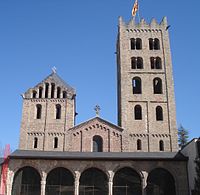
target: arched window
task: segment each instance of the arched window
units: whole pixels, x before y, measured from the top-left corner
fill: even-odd
[[[137,57],[137,69],[143,69],[143,59],[141,57]]]
[[[142,107],[140,105],[136,105],[134,108],[135,121],[136,120],[142,120]]]
[[[131,65],[132,69],[143,69],[143,59],[140,57],[132,57],[131,60]]]
[[[142,143],[140,139],[138,139],[137,142],[137,150],[142,150]]]
[[[56,136],[54,139],[54,149],[58,148],[58,138]]]
[[[36,119],[41,119],[42,111],[42,105],[38,104],[36,106]]]
[[[73,195],[74,193],[74,178],[72,173],[68,170],[62,167],[57,167],[49,172],[47,176],[46,183],[45,195],[64,195],[68,194],[69,195]]]
[[[136,69],[137,67],[137,58],[136,57],[132,57],[131,60],[131,67],[132,69]]]
[[[176,187],[174,177],[166,170],[161,168],[157,168],[153,170],[149,173],[147,180],[146,194],[149,195],[157,194],[161,195],[176,195]]]
[[[54,98],[55,88],[55,84],[53,83],[51,83],[51,98]]]
[[[156,120],[159,121],[163,121],[163,110],[161,106],[157,106],[156,109]]]
[[[37,93],[34,89],[32,92],[32,98],[36,98]]]
[[[130,42],[131,44],[131,50],[135,50],[136,48],[136,43],[134,38],[131,38]]]
[[[141,94],[142,92],[142,83],[140,78],[138,77],[134,77],[132,81],[133,93],[134,94]]]
[[[154,41],[154,50],[160,50],[160,43],[159,39],[155,38]]]
[[[12,186],[12,195],[40,195],[41,193],[41,179],[40,175],[37,170],[31,167],[24,167],[20,169],[15,173]]]
[[[142,40],[139,38],[137,38],[136,41],[136,48],[137,50],[141,50],[142,48]]]
[[[163,140],[160,140],[159,143],[159,149],[160,151],[164,151],[164,144]]]
[[[38,138],[36,136],[34,139],[34,148],[37,148],[38,146]]]
[[[99,135],[98,137],[97,135],[93,137],[93,152],[102,152],[103,150],[103,140]]]
[[[155,68],[158,69],[162,69],[162,62],[160,57],[156,57]]]
[[[67,92],[65,91],[63,91],[63,98],[67,98]]]
[[[154,78],[153,83],[154,94],[162,94],[162,80],[159,78]]]
[[[41,87],[39,87],[39,98],[43,98],[42,97],[43,88]]]
[[[49,84],[47,83],[45,83],[45,98],[48,98],[49,86]]]
[[[152,50],[154,49],[154,45],[153,40],[151,37],[149,40],[149,49]]]
[[[60,98],[61,88],[59,87],[57,87],[57,98]]]
[[[62,105],[58,104],[56,106],[56,119],[61,119],[61,106]]]

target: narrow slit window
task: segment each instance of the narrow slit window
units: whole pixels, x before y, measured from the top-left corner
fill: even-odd
[[[57,87],[57,98],[60,98],[61,90],[61,88],[59,87]]]
[[[159,143],[159,149],[160,151],[164,151],[164,144],[163,140],[160,140]]]
[[[54,149],[58,148],[58,137],[55,137],[54,140]]]
[[[36,136],[34,139],[34,148],[37,148],[38,146],[38,138]]]
[[[135,120],[142,120],[142,107],[140,105],[136,105],[134,108],[134,112]]]
[[[41,119],[42,111],[42,105],[38,104],[36,106],[36,119]]]
[[[41,87],[39,87],[39,98],[42,98],[43,88]]]
[[[137,142],[137,150],[142,150],[142,143],[140,139],[138,139]]]
[[[55,84],[53,83],[51,83],[51,98],[54,98],[55,88]]]
[[[47,83],[45,83],[45,98],[48,98],[49,88],[49,84]]]
[[[163,121],[163,110],[161,106],[157,106],[156,109],[156,120],[159,121]]]
[[[61,106],[62,105],[58,104],[56,106],[56,119],[61,119]]]

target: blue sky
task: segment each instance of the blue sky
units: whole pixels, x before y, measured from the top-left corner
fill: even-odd
[[[1,86],[0,95],[1,99],[0,104],[1,109],[0,116],[0,147],[9,142],[13,151],[18,147],[20,124],[21,120],[22,100],[20,95],[30,87],[35,85],[51,73],[51,68],[56,65],[58,74],[69,84],[77,89],[77,111],[79,114],[77,118],[77,124],[95,116],[94,107],[98,103],[101,107],[101,117],[113,123],[117,124],[116,68],[116,61],[115,50],[117,31],[118,17],[122,16],[126,22],[131,18],[131,11],[134,1],[130,0],[43,0],[0,0],[0,67],[1,73],[0,80]],[[200,1],[194,0],[188,1],[184,0],[180,1],[168,0],[169,1],[153,0],[139,0],[140,8],[140,16],[146,19],[148,22],[154,17],[160,22],[163,16],[167,16],[169,24],[171,25],[170,32],[175,87],[175,91],[177,111],[177,125],[181,123],[190,133],[190,138],[199,137],[200,101],[200,90],[199,86],[200,80],[200,64],[199,60],[200,52],[200,38],[199,34],[200,26],[200,14],[199,10],[200,6]]]

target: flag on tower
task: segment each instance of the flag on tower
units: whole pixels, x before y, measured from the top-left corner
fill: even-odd
[[[132,15],[134,18],[138,10],[138,0],[135,0],[135,2],[132,9]]]

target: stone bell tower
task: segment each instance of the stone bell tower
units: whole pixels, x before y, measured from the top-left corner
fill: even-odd
[[[165,151],[169,152],[178,150],[177,140],[176,117],[174,94],[174,85],[172,73],[172,65],[168,29],[167,19],[163,18],[162,22],[159,25],[154,18],[148,25],[143,18],[140,23],[136,23],[133,19],[128,23],[125,23],[120,16],[119,21],[117,47],[117,66],[118,88],[118,124],[126,131],[128,142],[127,151],[139,151],[150,152]]]
[[[20,136],[20,142],[19,149],[24,150],[54,150],[63,151],[65,146],[65,139],[66,131],[74,126],[75,116],[75,90],[67,84],[59,77],[54,70],[52,74],[51,74],[40,83],[33,88],[28,89],[23,95],[23,108],[21,125]]]

